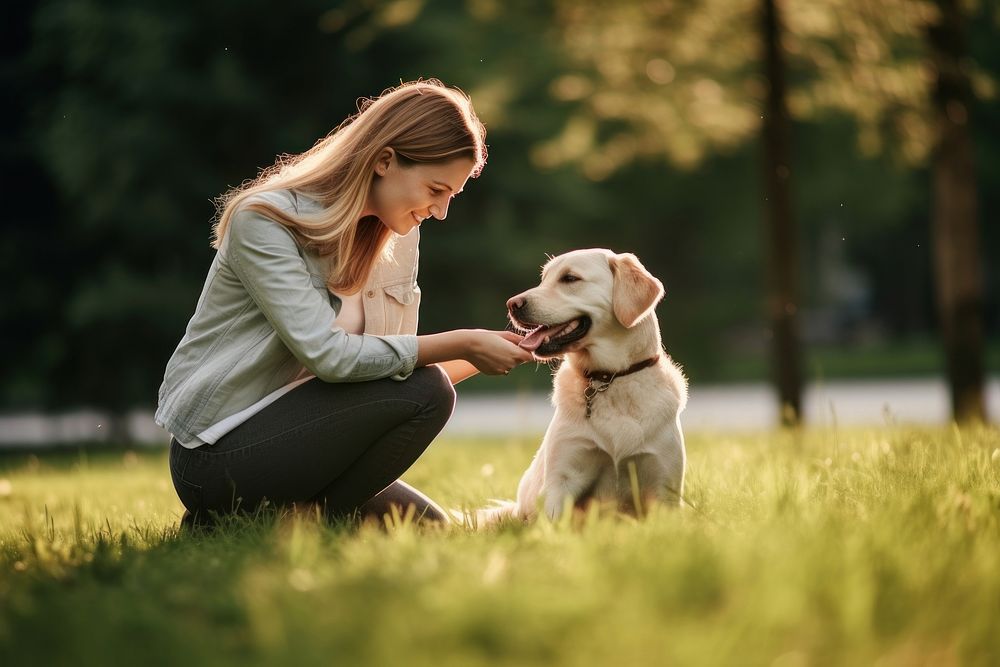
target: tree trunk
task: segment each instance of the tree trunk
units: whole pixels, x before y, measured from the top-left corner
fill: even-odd
[[[768,308],[771,325],[774,379],[781,407],[781,421],[784,426],[796,425],[800,420],[802,381],[797,316],[797,238],[791,206],[790,170],[790,119],[786,105],[785,64],[781,43],[782,24],[776,0],[763,0],[762,24],[765,55],[765,76],[769,84],[763,121],[763,140],[766,189],[765,222],[768,251]]]
[[[959,0],[937,0],[940,17],[926,32],[937,74],[933,95],[936,135],[932,161],[932,231],[935,284],[938,315],[943,338],[953,417],[956,421],[985,420],[984,380],[983,283],[979,246],[976,185],[972,143],[969,132],[970,82],[963,65],[966,55]]]

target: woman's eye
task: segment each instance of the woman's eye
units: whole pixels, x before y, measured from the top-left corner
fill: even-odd
[[[436,197],[443,193],[445,191],[441,190],[437,190],[432,188],[433,189],[430,189],[431,194]]]
[[[570,274],[566,274],[560,278],[560,282],[565,283],[571,283],[576,282],[580,280],[580,278],[574,275]]]

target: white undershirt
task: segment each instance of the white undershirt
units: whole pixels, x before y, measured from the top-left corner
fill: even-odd
[[[335,321],[334,326],[342,329],[349,334],[360,334],[364,332],[365,326],[365,317],[361,290],[351,295],[345,295],[335,292],[334,293],[341,301],[341,307]]]
[[[193,449],[205,444],[214,444],[219,439],[246,421],[285,394],[315,377],[303,367],[294,380],[271,393],[250,406],[214,424],[197,435],[193,440],[180,444],[186,448]],[[335,294],[341,301],[341,307],[331,328],[339,328],[350,334],[364,334],[365,318],[362,298],[360,291],[352,295]]]

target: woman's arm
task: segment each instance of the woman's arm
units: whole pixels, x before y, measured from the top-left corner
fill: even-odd
[[[416,366],[420,367],[432,364],[460,360],[467,362],[480,372],[492,375],[504,374],[518,365],[534,359],[532,353],[521,348],[517,344],[524,338],[520,335],[507,331],[469,330],[457,330],[434,334],[417,336],[418,350]]]
[[[479,372],[470,362],[461,359],[442,362],[438,364],[445,372],[448,376],[453,386]]]
[[[331,326],[337,315],[325,290],[317,289],[297,243],[289,230],[258,212],[244,209],[235,213],[220,249],[220,265],[230,269],[286,347],[310,372],[326,382],[363,381],[389,377],[395,374],[408,375],[414,367],[418,352],[416,337],[411,335],[376,336],[347,334],[340,328]]]

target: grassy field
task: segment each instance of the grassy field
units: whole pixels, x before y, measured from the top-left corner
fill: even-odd
[[[170,485],[164,452],[114,452],[0,457],[0,665],[212,664],[217,665],[707,665],[1000,665],[1000,433],[995,428],[916,430],[897,428],[728,436],[689,433],[687,495],[693,509],[653,512],[643,521],[594,514],[559,524],[509,525],[482,534],[457,527],[433,530],[395,521],[387,530],[324,525],[311,515],[270,516],[254,523],[241,521],[208,536],[177,535],[180,506]],[[490,497],[510,497],[538,441],[525,439],[437,442],[406,478],[449,506],[477,506]]]

